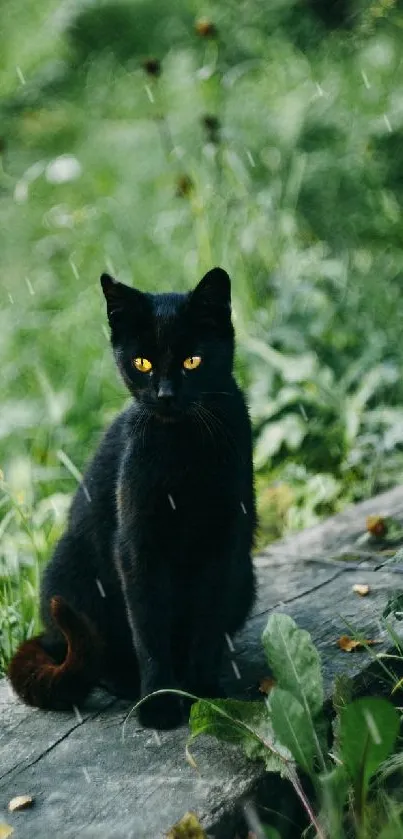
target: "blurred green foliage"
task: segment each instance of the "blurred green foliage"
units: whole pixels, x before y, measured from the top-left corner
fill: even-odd
[[[148,0],[89,2],[82,0],[16,0],[1,8],[0,199],[1,302],[0,321],[1,382],[0,463],[4,473],[0,561],[0,632],[29,632],[36,620],[35,603],[38,572],[62,526],[67,504],[76,482],[63,454],[81,471],[95,448],[99,435],[127,398],[112,364],[98,277],[105,268],[124,281],[149,290],[188,289],[215,263],[231,272],[238,343],[237,375],[247,392],[253,417],[262,543],[400,481],[403,475],[403,312],[401,235],[403,188],[403,141],[402,6],[393,0],[327,3],[323,0],[224,0],[219,6],[175,0],[164,8]],[[10,582],[22,573],[24,591]]]

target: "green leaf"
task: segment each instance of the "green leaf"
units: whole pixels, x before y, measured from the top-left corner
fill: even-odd
[[[354,785],[355,793],[359,807],[363,803],[371,778],[393,749],[399,728],[399,716],[393,705],[386,700],[368,697],[354,701],[340,710],[340,754],[347,772]]]
[[[338,674],[334,681],[332,699],[334,711],[336,712],[332,721],[333,741],[333,750],[337,753],[339,750],[340,724],[340,710],[353,701],[353,683],[350,677],[345,674]]]
[[[399,621],[403,619],[403,591],[398,589],[389,597],[389,598],[385,607],[382,614],[383,618],[387,618],[390,616],[394,617],[395,619]],[[400,557],[400,561],[402,561],[403,557]]]
[[[323,825],[325,834],[333,839],[344,839],[345,835],[343,827],[344,814],[344,810],[350,786],[349,779],[344,767],[339,765],[335,767],[330,771],[319,776],[320,799],[321,805],[319,816],[319,823]]]
[[[333,685],[332,701],[334,710],[338,713],[345,705],[351,703],[353,694],[353,681],[347,674],[343,673],[336,676]]]
[[[182,819],[173,826],[167,835],[167,839],[207,839],[207,836],[202,827],[195,813],[190,811],[184,815]]]
[[[278,687],[290,692],[314,718],[322,709],[324,699],[322,674],[319,655],[308,632],[298,628],[295,622],[288,615],[280,614],[272,614],[269,619],[262,636],[263,643],[269,664],[274,674]]]
[[[274,732],[279,741],[290,751],[298,765],[308,774],[312,774],[316,745],[315,740],[304,706],[289,692],[275,686],[271,692],[269,699],[270,714]]]
[[[288,765],[293,765],[292,756],[281,744],[276,741],[270,719],[268,710],[264,702],[245,702],[238,700],[208,700],[202,699],[192,705],[189,722],[192,740],[201,734],[208,734],[226,742],[241,746],[249,759],[263,759],[267,771],[279,772],[282,776],[287,775]]]
[[[255,464],[258,469],[265,465],[268,459],[277,453],[284,444],[291,451],[295,451],[300,448],[302,442],[307,432],[307,426],[302,417],[293,414],[289,414],[276,421],[266,423],[258,438],[255,449],[254,460]]]
[[[403,833],[403,822],[401,817],[396,807],[396,810],[392,813],[388,822],[383,828],[377,838],[378,839],[402,839]]]
[[[281,839],[281,835],[277,829],[271,826],[265,826],[263,827],[264,833],[267,839]]]

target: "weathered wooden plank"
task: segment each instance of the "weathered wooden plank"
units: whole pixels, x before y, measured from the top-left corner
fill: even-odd
[[[97,716],[103,708],[114,704],[114,699],[100,692],[89,700],[85,709],[73,711],[69,713],[52,714],[35,709],[29,709],[21,703],[14,697],[8,684],[3,679],[0,685],[0,781],[9,776],[13,777],[19,774],[25,767],[36,764],[47,751],[51,750],[81,724],[80,720],[87,721]]]
[[[200,774],[188,765],[185,758],[186,728],[156,735],[139,727],[134,716],[122,727],[130,707],[99,693],[80,712],[84,721],[80,723],[75,714],[58,714],[25,708],[9,692],[4,680],[0,685],[0,818],[15,826],[17,839],[46,839],[55,835],[62,838],[107,836],[111,839],[158,839],[188,809],[196,810],[211,835],[218,839],[233,839],[239,803],[243,796],[255,793],[263,785],[264,775],[260,766],[247,764],[238,752],[208,739],[201,740],[193,747]],[[268,671],[260,643],[260,634],[272,610],[288,611],[300,625],[311,632],[321,652],[327,691],[337,673],[346,672],[357,677],[371,660],[367,653],[347,655],[336,647],[336,637],[349,632],[349,626],[368,637],[385,638],[378,620],[390,591],[395,589],[400,580],[386,570],[375,571],[362,567],[350,572],[303,562],[303,557],[319,557],[352,545],[364,528],[366,515],[382,512],[403,519],[403,489],[399,488],[348,510],[318,526],[271,546],[256,559],[259,581],[259,596],[254,612],[245,629],[234,641],[235,652],[227,655],[224,678],[230,695],[257,696],[257,684]],[[6,811],[7,801],[20,792],[34,795],[36,803],[32,810],[11,814]],[[362,599],[353,594],[352,586],[357,581],[371,584],[371,596]]]

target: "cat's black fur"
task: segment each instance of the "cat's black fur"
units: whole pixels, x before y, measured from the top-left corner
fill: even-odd
[[[231,321],[229,277],[222,269],[211,270],[190,294],[144,294],[103,275],[101,280],[106,300],[113,349],[119,370],[134,399],[130,407],[117,417],[105,436],[73,501],[67,531],[57,546],[43,577],[41,607],[46,635],[22,645],[10,668],[10,678],[24,700],[42,706],[63,707],[81,699],[96,681],[107,681],[112,691],[134,697],[176,685],[200,696],[216,696],[226,633],[233,634],[244,622],[254,599],[254,579],[250,554],[255,524],[250,421],[244,399],[233,377],[234,335]],[[181,721],[181,704],[177,697],[167,693],[143,704],[139,710],[140,721],[154,727],[170,727]],[[150,373],[137,372],[132,363],[135,357],[149,358],[153,366]],[[202,356],[199,368],[185,371],[182,363],[188,356]],[[80,619],[84,617],[75,637],[68,624]],[[57,673],[64,666],[63,678],[58,688]],[[55,670],[51,688],[49,674],[53,665]],[[70,663],[66,663],[66,638]]]

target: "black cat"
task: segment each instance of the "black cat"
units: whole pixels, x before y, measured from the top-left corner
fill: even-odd
[[[82,700],[96,683],[104,682],[115,694],[140,697],[162,688],[180,687],[201,696],[219,696],[218,681],[226,634],[240,629],[253,603],[255,586],[251,557],[255,518],[250,421],[244,399],[233,377],[234,334],[231,319],[229,276],[216,267],[188,294],[151,294],[139,292],[104,275],[100,278],[106,300],[114,355],[122,377],[134,399],[129,408],[119,415],[106,434],[73,500],[68,527],[43,575],[40,612],[47,632],[22,644],[11,662],[8,674],[16,691],[28,704],[50,708],[67,708]],[[181,699],[169,693],[147,701],[138,710],[142,724],[162,728],[179,724],[182,714]]]

